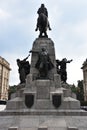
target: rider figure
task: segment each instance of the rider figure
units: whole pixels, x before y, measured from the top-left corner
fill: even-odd
[[[40,17],[41,12],[42,13],[46,16],[47,16],[48,19],[48,13],[47,9],[46,9],[44,4],[41,4],[41,6],[38,10],[37,13]],[[51,29],[49,22],[48,20],[48,27],[50,31]],[[37,26],[36,30],[37,32],[38,24]],[[38,23],[38,22],[37,21],[37,23]]]
[[[48,12],[44,5],[45,4],[41,4],[41,6],[38,10],[37,13],[40,15],[42,13],[46,15],[48,18]]]

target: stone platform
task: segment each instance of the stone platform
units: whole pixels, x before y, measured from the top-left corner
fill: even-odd
[[[59,110],[39,110],[41,109],[37,110],[35,110],[31,109],[33,110],[26,109],[22,109],[20,110],[5,110],[0,112],[0,116],[11,116],[22,115],[22,116],[24,115],[27,116],[25,115],[32,116],[30,115],[34,116],[33,115],[37,116],[40,115],[38,116],[43,115],[41,116],[46,115],[51,116],[49,115],[56,116],[87,116],[87,111],[81,110],[82,109],[78,110],[63,110],[65,109]]]
[[[85,116],[75,114],[74,117],[72,114],[71,116],[66,114],[62,115],[62,117],[59,113],[56,115],[41,115],[41,113],[38,114],[40,115],[31,115],[27,113],[29,112],[24,111],[23,113],[19,112],[20,114],[13,112],[12,111],[12,116],[10,112],[10,115],[8,111],[8,115],[5,116],[5,112],[3,116],[0,111],[0,130],[87,130],[87,116],[84,115]],[[78,113],[77,111],[76,113]],[[87,115],[87,113],[85,114]],[[62,111],[61,112],[62,114]]]
[[[28,109],[32,111],[32,109],[35,110],[47,110],[49,111],[54,110],[54,111],[63,109],[70,110],[79,110],[80,108],[80,102],[74,98],[72,96],[72,92],[71,94],[67,88],[57,87],[56,86],[55,82],[51,80],[34,80],[33,82],[33,80],[28,84],[32,87],[27,86],[29,85],[23,86],[23,88],[21,88],[21,85],[17,87],[19,87],[19,88],[16,93],[14,98],[10,99],[7,103],[7,105],[6,109],[9,110],[15,110]],[[29,76],[28,79],[29,81]]]

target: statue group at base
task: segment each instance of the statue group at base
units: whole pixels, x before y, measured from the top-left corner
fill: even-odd
[[[33,43],[32,50],[28,52],[31,53],[31,62],[29,70],[26,72],[30,72],[26,75],[25,81],[17,86],[17,90],[16,94],[17,96],[15,100],[14,98],[14,104],[10,108],[11,102],[10,100],[7,104],[7,108],[8,110],[11,109],[27,109],[32,110],[30,109],[37,110],[41,110],[39,109],[46,110],[50,110],[48,111],[55,110],[55,113],[57,109],[80,109],[80,104],[78,100],[74,99],[73,98],[73,97],[76,98],[74,94],[72,93],[70,89],[69,84],[66,83],[66,78],[64,77],[66,72],[66,64],[71,62],[73,60],[66,60],[64,57],[64,59],[60,61],[55,59],[55,53],[54,42],[49,38],[44,37],[40,38],[37,38]],[[24,62],[22,67],[24,67],[26,62],[25,62],[28,57],[22,61],[20,62]],[[20,102],[21,106],[17,105],[16,106],[17,102]],[[58,71],[58,67],[60,67],[60,71]],[[21,75],[24,76],[24,74]],[[64,82],[61,81],[63,80]],[[19,96],[22,95],[21,97]]]

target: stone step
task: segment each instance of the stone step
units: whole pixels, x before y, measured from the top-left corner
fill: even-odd
[[[66,129],[69,130],[78,130],[78,128],[73,126],[72,127],[70,126]]]
[[[18,130],[18,127],[12,126],[14,127],[9,127],[8,130]]]
[[[20,116],[18,115],[51,115],[54,116],[52,115],[56,116],[54,115],[59,116],[87,116],[87,111],[81,110],[67,110],[63,109],[59,110],[58,109],[54,110],[46,110],[40,109],[38,110],[34,109],[36,110],[32,109],[22,109],[18,110],[8,110],[0,111],[0,116],[8,116],[12,115],[10,116],[14,115],[12,116],[16,115]]]
[[[37,129],[40,130],[48,130],[48,127],[46,126],[41,126]]]

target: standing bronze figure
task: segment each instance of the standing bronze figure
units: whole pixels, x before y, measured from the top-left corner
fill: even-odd
[[[24,59],[22,60],[18,59],[16,60],[17,62],[18,68],[19,66],[18,73],[19,71],[20,84],[25,83],[26,76],[30,73],[30,66],[29,61],[25,61],[28,59],[29,55]]]
[[[71,60],[66,60],[68,59],[64,58],[60,61],[61,60],[56,60],[57,66],[57,73],[60,74],[61,78],[61,81],[66,82],[67,78],[66,64],[72,62],[72,58]]]
[[[41,48],[41,51],[39,52],[33,51],[31,50],[30,52],[39,54],[38,55],[38,59],[35,65],[35,68],[38,69],[39,73],[39,77],[37,78],[44,79],[48,79],[48,71],[50,70],[54,67],[53,63],[52,63],[48,53],[46,49],[45,48]]]
[[[40,78],[44,78],[47,79],[48,77],[48,71],[52,69],[54,66],[52,63],[48,53],[46,49],[44,48],[43,47],[41,51],[38,55],[38,59],[37,62],[35,66],[39,71],[40,75]]]

